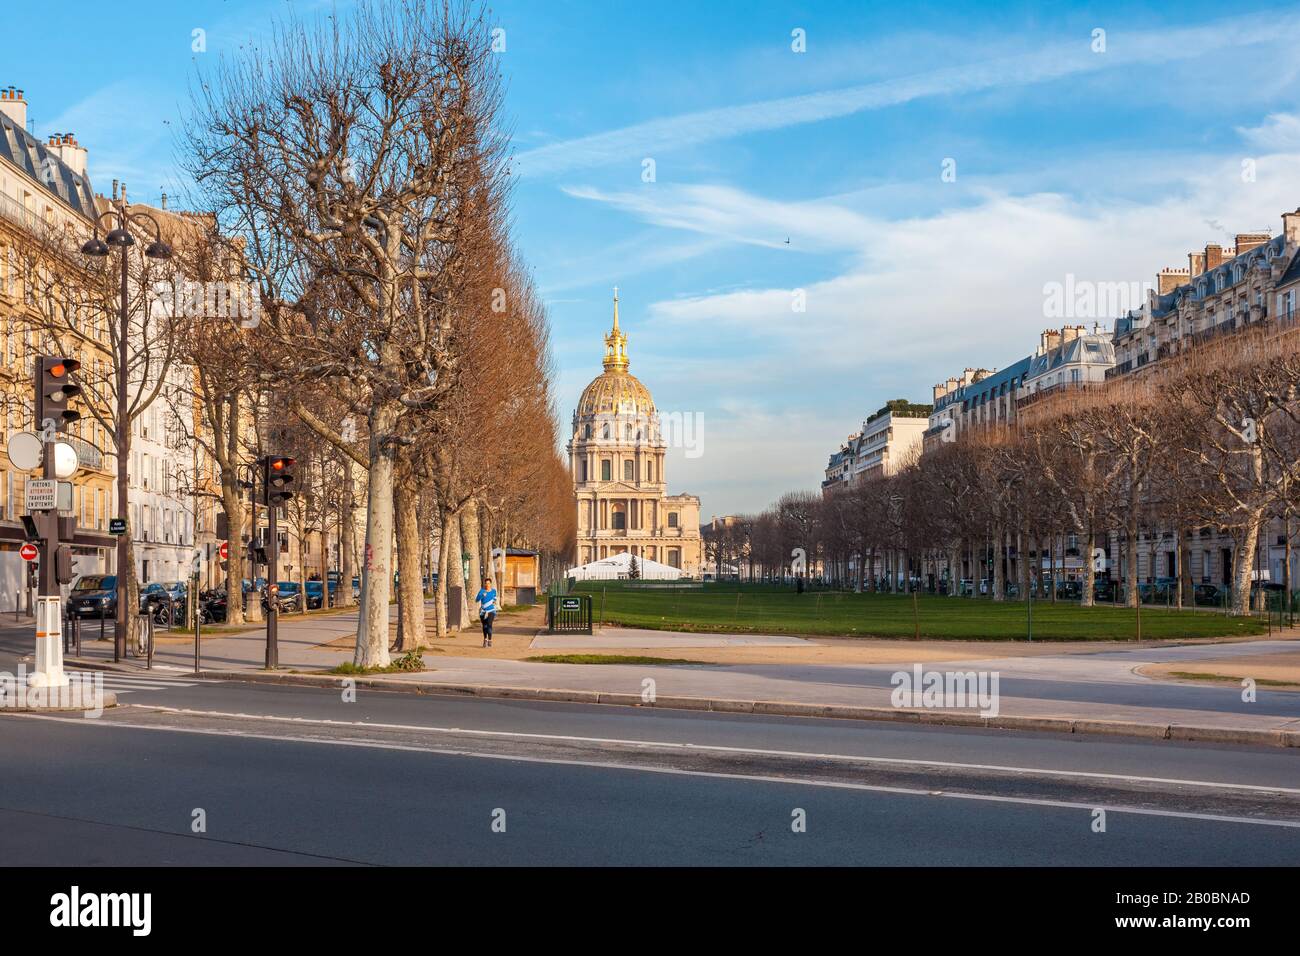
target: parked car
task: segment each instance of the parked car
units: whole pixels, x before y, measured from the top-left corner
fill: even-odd
[[[1079,581],[1072,581],[1066,580],[1058,583],[1056,587],[1056,592],[1058,599],[1071,600],[1082,600],[1083,583]]]
[[[76,580],[71,590],[68,605],[70,614],[80,617],[115,617],[117,609],[117,581],[115,575],[83,575]]]
[[[325,604],[326,588],[327,582],[316,580],[305,582],[304,588],[305,592],[306,605],[309,610],[322,608]],[[337,580],[329,580],[328,585],[329,606],[336,604]]]
[[[1094,582],[1094,600],[1097,601],[1107,602],[1115,600],[1116,594],[1116,586],[1115,582],[1107,578],[1097,578]]]
[[[1197,606],[1221,606],[1223,599],[1223,595],[1217,585],[1206,583],[1196,584],[1193,590],[1193,603]]]

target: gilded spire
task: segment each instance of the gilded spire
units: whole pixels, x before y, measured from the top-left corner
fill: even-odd
[[[626,348],[626,335],[620,330],[618,308],[618,290],[615,286],[614,293],[613,326],[611,332],[604,337],[605,349],[604,368],[606,372],[615,371],[626,371],[628,367],[628,358]]]

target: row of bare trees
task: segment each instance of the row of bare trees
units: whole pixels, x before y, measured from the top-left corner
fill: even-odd
[[[76,231],[50,229],[27,271],[45,287],[29,320],[46,339],[87,356],[81,371],[85,404],[103,427],[98,441],[123,471],[130,463],[115,416],[120,382],[126,380],[131,423],[160,397],[167,400],[184,442],[198,446],[214,480],[189,475],[193,493],[217,499],[231,529],[226,584],[233,599],[250,573],[238,530],[253,527],[246,490],[249,464],[265,453],[297,456],[302,494],[286,505],[289,526],[302,536],[331,528],[339,541],[340,601],[350,604],[353,572],[361,577],[361,610],[354,661],[364,668],[389,664],[391,601],[399,604],[399,648],[417,647],[426,640],[425,581],[438,580],[433,634],[464,626],[481,575],[494,579],[503,564],[490,556],[514,545],[540,550],[545,568],[558,569],[572,551],[575,532],[566,471],[558,453],[546,316],[533,284],[509,240],[508,134],[500,115],[500,77],[489,24],[476,4],[451,0],[363,0],[344,14],[282,22],[269,43],[248,48],[197,83],[180,147],[200,214],[153,212],[176,255],[166,261],[129,257],[130,315],[124,345],[118,325],[117,262],[81,256]],[[244,288],[243,309],[231,314],[232,295],[159,302],[147,292],[159,286]],[[132,225],[142,246],[154,238],[143,221]],[[243,619],[238,600],[230,600],[232,620]],[[459,588],[462,600],[448,602],[448,588]]]
[[[865,480],[829,493],[791,492],[762,514],[739,517],[709,536],[709,555],[719,568],[738,565],[742,573],[769,580],[792,574],[792,553],[807,554],[806,567],[833,581],[859,588],[896,587],[911,580],[946,581],[949,593],[966,573],[977,580],[987,567],[993,600],[1003,600],[1012,573],[1022,595],[1060,579],[1058,563],[1069,549],[1080,557],[1082,603],[1093,604],[1095,578],[1109,557],[1123,556],[1126,601],[1138,603],[1140,555],[1148,554],[1147,579],[1159,576],[1154,555],[1165,550],[1175,553],[1178,604],[1192,603],[1192,545],[1211,540],[1231,542],[1232,612],[1247,614],[1260,544],[1273,526],[1282,528],[1284,583],[1290,588],[1290,518],[1300,501],[1300,328],[1270,326],[1250,329],[1170,357],[1143,373],[1049,395],[1022,406],[1015,425],[969,430],[951,442],[939,441],[894,474]]]

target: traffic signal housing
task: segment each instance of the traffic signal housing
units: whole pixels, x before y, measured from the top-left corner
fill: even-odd
[[[296,459],[285,456],[266,456],[265,477],[268,496],[268,502],[272,505],[280,504],[295,496],[291,487],[295,481],[294,471],[296,466]]]
[[[81,418],[80,413],[68,407],[70,401],[82,393],[80,386],[71,383],[70,375],[80,368],[80,362],[74,359],[51,356],[40,356],[38,360],[36,400],[36,424],[38,429],[45,430],[47,421],[52,421],[54,430],[61,431],[66,425]]]

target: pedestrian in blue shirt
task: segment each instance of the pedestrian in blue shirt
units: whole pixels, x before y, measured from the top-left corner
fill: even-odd
[[[483,632],[483,647],[492,647],[493,625],[497,609],[497,594],[489,578],[484,578],[481,589],[477,594],[475,600],[480,606],[479,615]]]

